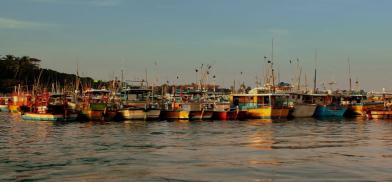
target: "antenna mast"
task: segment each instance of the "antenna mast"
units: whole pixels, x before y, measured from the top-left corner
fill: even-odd
[[[348,62],[349,76],[349,90],[351,94],[352,91],[352,85],[351,70],[350,58],[349,56],[347,60]]]
[[[316,93],[317,85],[317,55],[318,57],[317,53],[317,49],[315,49],[315,63],[314,78],[314,85],[313,92]]]

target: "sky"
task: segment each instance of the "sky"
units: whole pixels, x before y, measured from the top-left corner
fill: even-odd
[[[41,59],[41,67],[75,74],[77,65],[82,76],[90,76],[96,79],[109,80],[120,76],[123,69],[126,80],[139,80],[144,78],[146,68],[150,82],[190,83],[196,80],[195,68],[208,64],[212,65],[211,75],[216,75],[216,83],[227,87],[233,84],[234,80],[255,87],[256,77],[261,78],[265,69],[265,56],[270,60],[272,53],[272,38],[274,42],[274,66],[279,75],[279,81],[291,82],[297,71],[295,61],[290,64],[290,60],[298,60],[302,71],[302,84],[306,74],[310,86],[316,64],[318,71],[318,87],[322,88],[323,83],[329,88],[328,82],[335,81],[333,88],[348,89],[348,58],[350,59],[352,79],[360,81],[359,87],[368,90],[392,89],[392,22],[392,1],[387,0],[202,0],[0,0],[0,55],[13,54],[19,56],[25,55]]]

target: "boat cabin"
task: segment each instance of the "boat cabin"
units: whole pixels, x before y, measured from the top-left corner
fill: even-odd
[[[230,99],[232,107],[238,107],[240,110],[253,109],[265,107],[284,108],[288,107],[289,95],[287,94],[231,94]]]

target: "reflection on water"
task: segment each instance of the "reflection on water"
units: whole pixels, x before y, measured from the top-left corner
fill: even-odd
[[[279,120],[217,121],[210,122],[190,121],[152,122],[138,121],[116,122],[85,122],[79,123],[23,122],[17,114],[0,113],[0,181],[9,180],[50,180],[73,181],[77,180],[94,181],[176,181],[282,181],[347,181],[370,180],[383,181],[392,180],[392,122],[383,120],[369,121],[360,118],[350,119],[311,119]]]

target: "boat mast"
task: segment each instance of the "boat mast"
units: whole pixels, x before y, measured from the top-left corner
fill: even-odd
[[[275,93],[275,79],[273,66],[274,60],[274,40],[272,37],[272,45],[271,58],[271,62],[270,60],[271,67],[272,81],[273,93]]]
[[[301,85],[301,81],[302,71],[302,67],[301,67],[299,62],[299,58],[297,58],[297,69],[299,72],[298,77],[297,90],[300,91],[301,87],[300,89]]]
[[[313,92],[316,93],[317,85],[317,48],[315,51],[315,62],[314,77],[314,83]]]
[[[352,89],[352,85],[351,70],[350,58],[349,56],[347,60],[348,64],[349,78],[349,91],[351,95]]]

